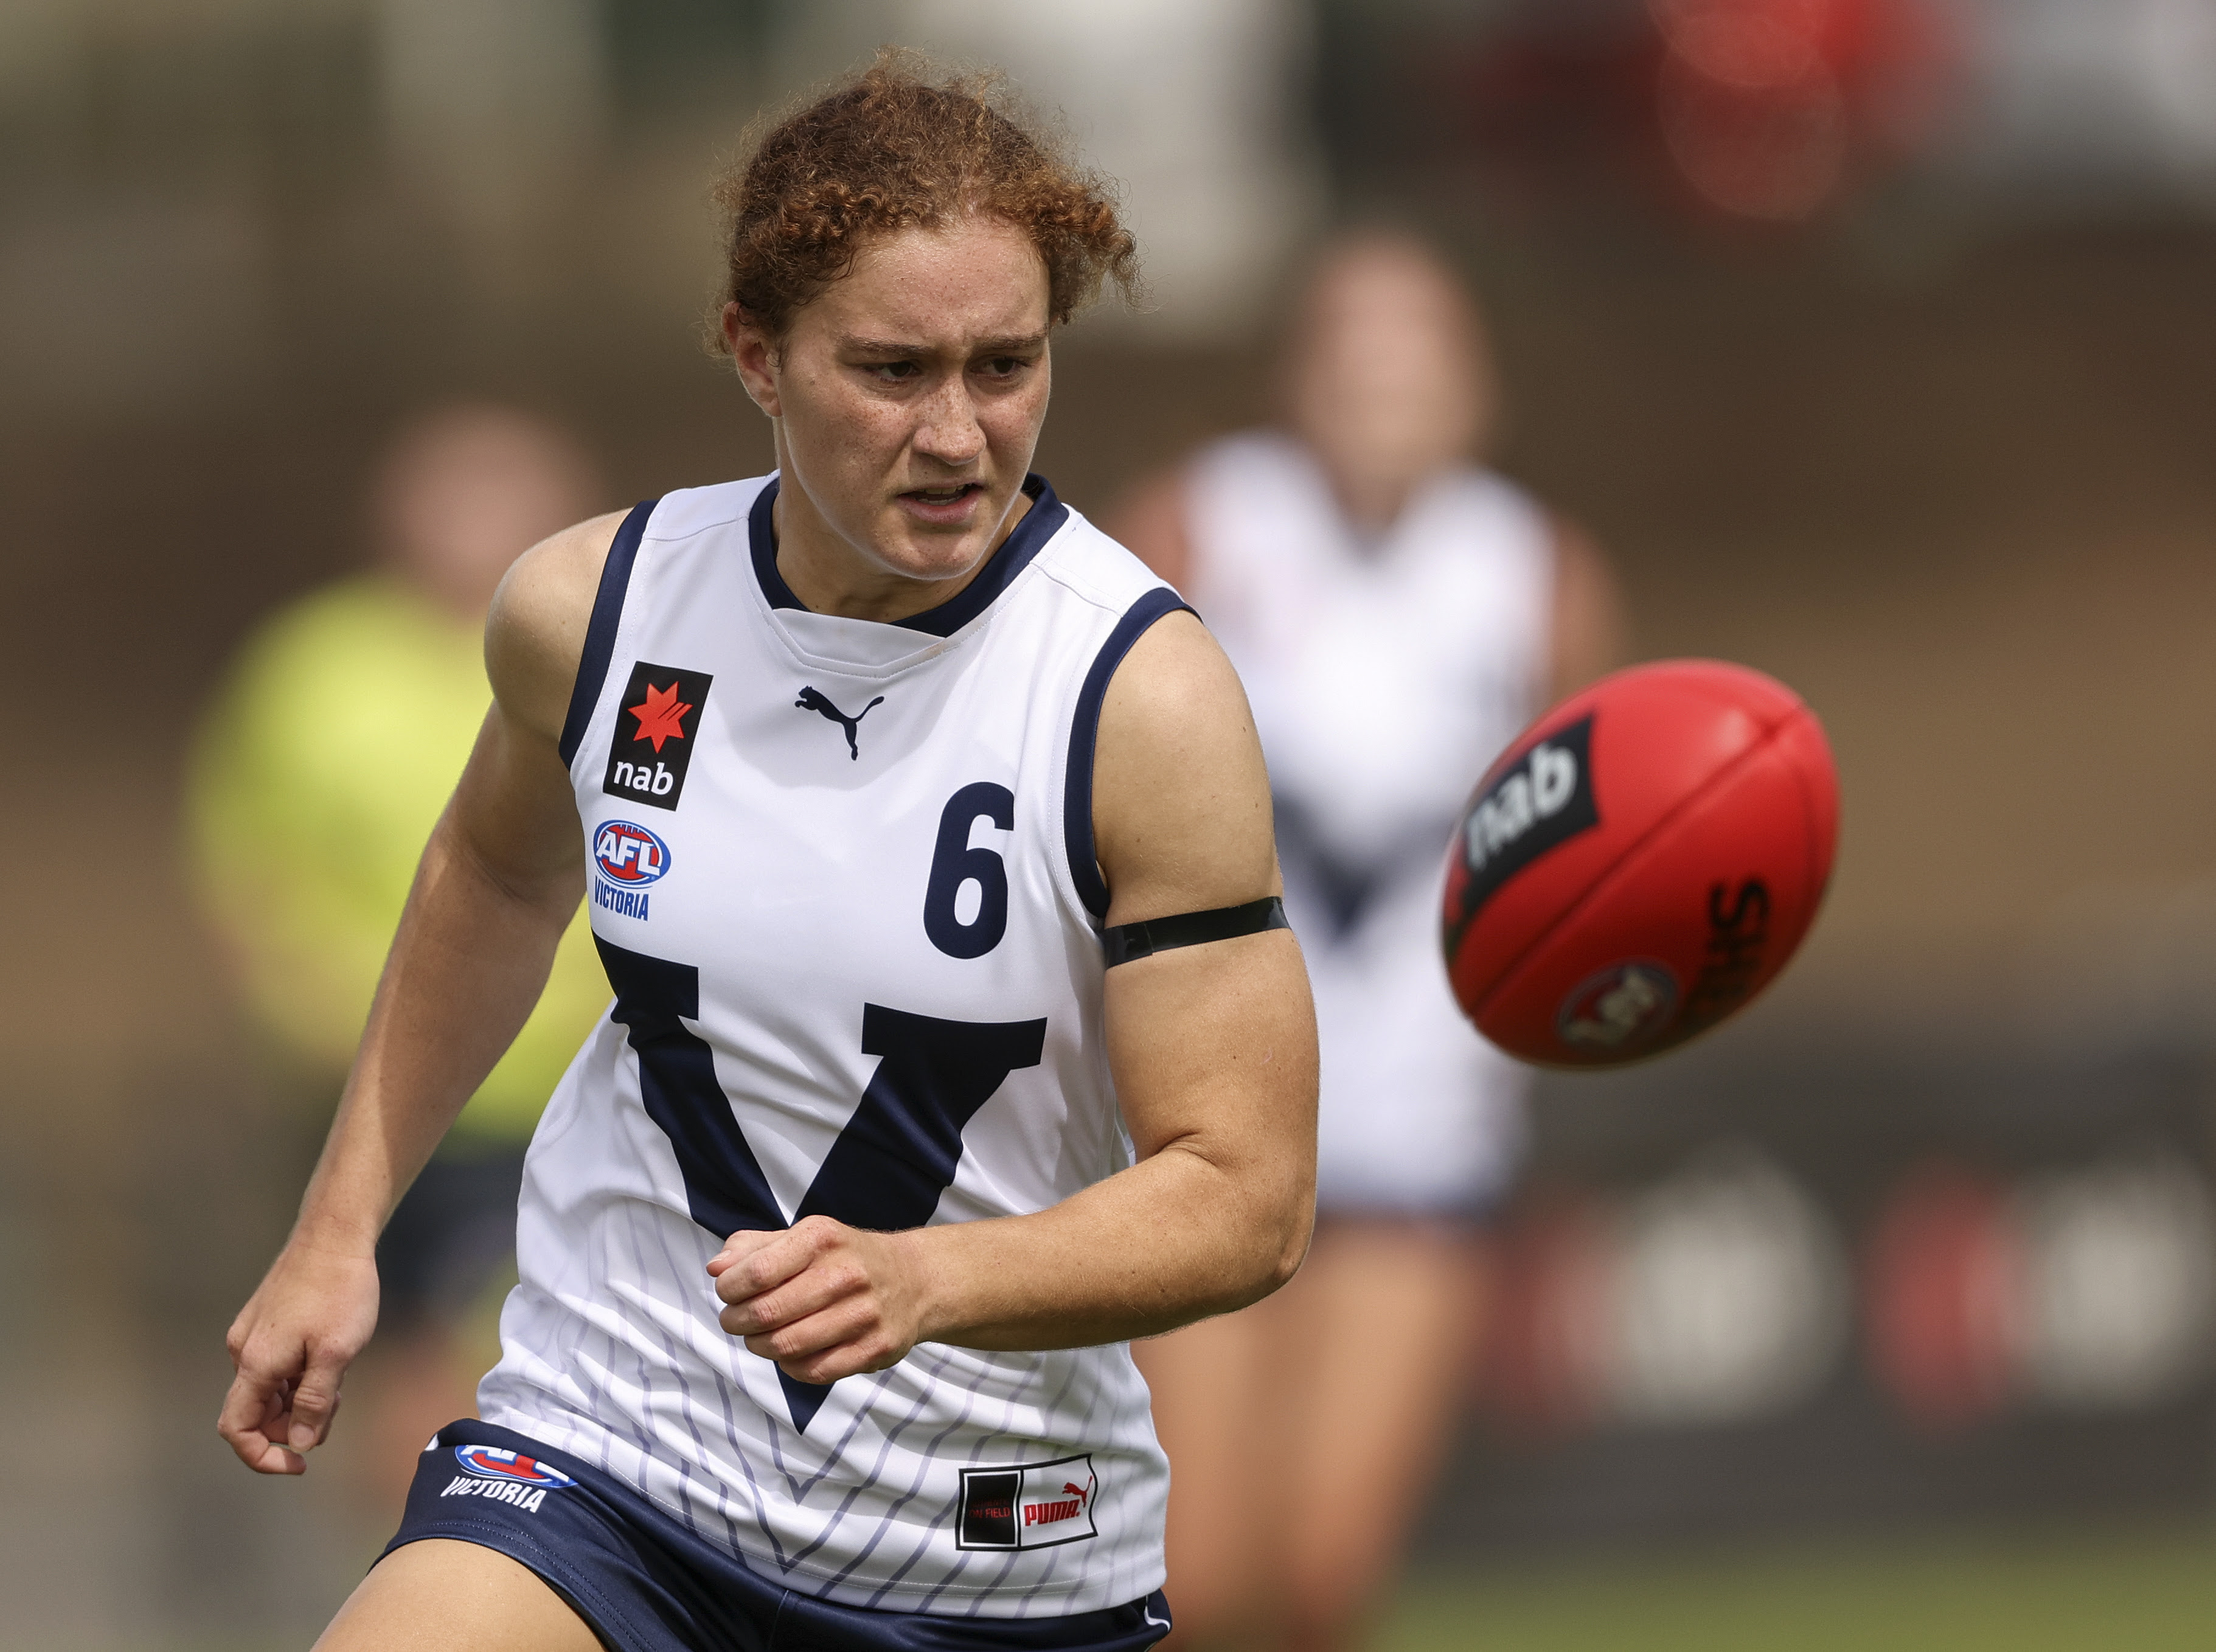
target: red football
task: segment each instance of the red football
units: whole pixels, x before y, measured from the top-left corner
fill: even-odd
[[[1829,746],[1813,713],[1782,684],[1748,668],[1716,661],[1674,660],[1615,672],[1549,710],[1517,738],[1480,781],[1451,843],[1443,917],[1446,961],[1456,998],[1484,1035],[1517,1058],[1552,1066],[1597,1067],[1635,1060],[1683,1043],[1740,1008],[1776,976],[1810,928],[1828,881],[1837,836],[1837,783]]]

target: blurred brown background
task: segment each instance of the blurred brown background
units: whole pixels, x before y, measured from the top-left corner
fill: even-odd
[[[1844,771],[1845,836],[1829,910],[1792,974],[1674,1083],[1792,1106],[1813,1052],[1887,1052],[1901,1094],[1936,1078],[2155,1054],[2182,1066],[2170,1145],[2204,1158],[2198,1072],[2216,1000],[2216,19],[2188,0],[1915,8],[1920,32],[1840,56],[1827,82],[1731,80],[1721,129],[1785,169],[1776,187],[1702,157],[1668,5],[1438,8],[1393,0],[1133,7],[1110,21],[1060,4],[886,3],[813,9],[768,0],[15,0],[0,13],[0,679],[16,712],[0,732],[12,849],[0,866],[0,1595],[11,1645],[246,1645],[320,1621],[378,1537],[325,1485],[253,1482],[214,1439],[225,1325],[283,1232],[302,1170],[286,1087],[247,1035],[182,885],[176,826],[183,742],[225,656],[259,616],[364,557],[362,499],[379,443],[412,409],[459,394],[508,397],[576,427],[614,478],[605,507],[766,467],[764,426],[696,342],[716,258],[705,186],[755,110],[896,37],[1003,60],[1126,185],[1158,274],[1154,312],[1089,319],[1057,347],[1057,400],[1039,468],[1089,513],[1197,439],[1268,411],[1267,324],[1283,258],[1334,217],[1387,213],[1422,224],[1462,258],[1492,310],[1511,404],[1503,467],[1589,525],[1622,568],[1640,655],[1719,654],[1778,673],[1826,720]],[[1600,1182],[1626,1102],[1559,1089],[1542,1124],[1542,1171]],[[2216,1454],[2201,1366],[2160,1438],[2195,1465],[2155,1501],[2202,1510]]]

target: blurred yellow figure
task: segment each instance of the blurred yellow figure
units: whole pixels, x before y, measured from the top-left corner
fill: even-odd
[[[568,436],[520,413],[488,405],[436,411],[404,431],[385,462],[373,500],[379,566],[305,597],[269,618],[243,648],[200,730],[190,775],[189,816],[198,889],[257,1021],[334,1101],[355,1047],[422,848],[467,759],[491,699],[481,654],[484,616],[499,579],[522,550],[600,504],[594,467]],[[582,916],[565,933],[547,989],[517,1040],[470,1102],[440,1152],[402,1204],[380,1244],[382,1360],[371,1376],[371,1483],[390,1502],[403,1491],[424,1436],[472,1407],[474,1375],[491,1361],[482,1324],[511,1262],[520,1158],[548,1096],[609,997]]]
[[[1613,580],[1584,536],[1480,464],[1496,412],[1493,367],[1480,315],[1437,255],[1406,236],[1370,231],[1327,247],[1302,292],[1283,358],[1282,428],[1228,436],[1140,493],[1111,531],[1192,600],[1241,674],[1269,767],[1286,904],[1314,987],[1321,1055],[1317,1226],[1306,1265],[1288,1287],[1253,1307],[1136,1346],[1173,1476],[1166,1533],[1174,1648],[1225,1642],[1329,1652],[1354,1644],[1449,1445],[1484,1318],[1483,1220],[1511,1188],[1521,1145],[1524,1072],[1477,1037],[1453,1005],[1438,951],[1443,851],[1464,798],[1490,759],[1542,706],[1605,670],[1618,647]]]

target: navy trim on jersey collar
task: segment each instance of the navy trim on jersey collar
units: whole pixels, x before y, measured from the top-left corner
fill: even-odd
[[[1015,579],[1066,521],[1069,513],[1046,479],[1035,474],[1027,476],[1022,489],[1034,502],[1022,520],[965,588],[947,602],[890,623],[942,638],[950,636],[979,616]],[[771,607],[807,611],[779,573],[773,512],[780,481],[773,477],[759,494],[749,513],[749,546],[754,569],[763,594]]]
[[[649,500],[635,507],[619,528],[607,554],[588,623],[582,658],[560,740],[559,752],[565,767],[573,763],[586,733],[610,666],[631,574],[647,524],[658,501]]]
[[[1096,920],[1105,920],[1111,894],[1098,864],[1093,820],[1093,773],[1099,724],[1105,696],[1117,668],[1143,633],[1165,615],[1179,611],[1195,611],[1173,589],[1160,586],[1138,597],[1103,643],[1085,678],[1077,697],[1065,778],[1065,847],[1072,879],[1080,898]]]

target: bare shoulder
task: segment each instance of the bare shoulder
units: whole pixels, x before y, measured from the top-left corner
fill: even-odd
[[[1144,633],[1117,670],[1103,703],[1095,758],[1093,810],[1097,854],[1111,892],[1111,924],[1240,903],[1278,892],[1268,779],[1251,711],[1238,677],[1216,642],[1194,616],[1183,611],[1164,617]]]
[[[495,694],[507,715],[551,740],[558,740],[583,651],[584,640],[608,551],[625,514],[620,511],[589,519],[554,534],[524,553],[504,576],[487,620],[485,660]]]

